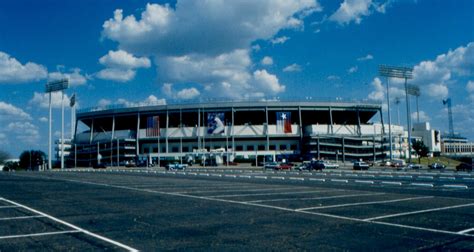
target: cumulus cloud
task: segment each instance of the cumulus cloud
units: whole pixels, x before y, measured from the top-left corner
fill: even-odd
[[[352,66],[354,67],[350,67],[348,70],[349,75],[350,74],[354,73],[358,71],[358,67],[356,66]]]
[[[77,68],[72,68],[71,72],[65,73],[59,71],[55,72],[50,72],[48,75],[48,79],[52,81],[54,80],[65,79],[65,78],[69,79],[69,84],[73,86],[77,86],[86,84],[87,82],[87,77],[81,74],[81,69]]]
[[[129,53],[123,50],[116,51],[109,51],[107,55],[102,56],[99,60],[100,64],[104,65],[106,68],[98,72],[96,76],[101,79],[110,80],[118,82],[126,82],[131,80],[135,77],[136,73],[136,69],[141,68],[149,68],[151,64],[150,60],[146,57],[136,57]]]
[[[370,54],[368,54],[365,56],[357,58],[357,61],[366,61],[374,59],[372,58],[374,57]]]
[[[21,109],[11,104],[0,101],[0,118],[8,118],[15,117],[19,119],[27,120],[31,120],[32,119],[30,115]]]
[[[251,51],[260,48],[253,43],[259,40],[282,43],[289,38],[284,36],[275,37],[279,31],[287,29],[301,29],[304,23],[304,18],[313,12],[322,10],[316,0],[267,0],[255,1],[251,0],[222,2],[218,1],[204,1],[178,0],[174,8],[168,5],[148,4],[139,18],[132,15],[125,17],[122,10],[115,10],[114,17],[103,23],[103,37],[118,42],[120,49],[136,55],[153,57],[157,68],[159,81],[163,83],[189,83],[203,87],[185,91],[181,94],[195,94],[201,89],[210,96],[241,97],[259,92],[254,87],[257,80],[253,74],[255,70],[249,55]],[[280,87],[272,90],[282,90]]]
[[[468,83],[466,85],[466,90],[471,93],[474,92],[474,81],[468,81]]]
[[[419,116],[420,122],[427,122],[431,120],[431,119],[425,111],[419,111]],[[418,115],[416,111],[411,113],[411,118],[414,122],[415,121],[418,119]]]
[[[150,68],[151,64],[149,59],[145,57],[135,57],[131,54],[127,52],[122,50],[116,51],[109,51],[107,55],[105,55],[98,60],[103,65],[109,68],[131,69],[142,68]]]
[[[193,99],[199,96],[200,95],[200,91],[195,88],[185,88],[181,90],[177,91],[173,88],[173,84],[169,83],[165,83],[162,87],[162,92],[168,97],[174,99],[182,99],[186,100]]]
[[[18,60],[12,57],[8,54],[0,51],[0,83],[22,83],[27,82],[38,81],[47,78],[47,71],[46,67],[36,63],[28,62],[25,64],[20,63]]]
[[[166,105],[166,100],[164,99],[159,99],[155,96],[153,95],[149,95],[144,101],[138,102],[132,102],[125,99],[121,98],[116,101],[116,104],[120,104],[125,106],[128,107],[139,107],[143,106],[162,105]]]
[[[131,80],[135,77],[136,73],[134,70],[128,69],[123,69],[107,68],[98,72],[96,75],[98,78],[106,80],[110,80],[118,82],[126,82]]]
[[[385,96],[385,90],[380,79],[381,78],[375,77],[371,84],[374,90],[368,95],[368,99],[376,101],[383,101]]]
[[[325,79],[330,80],[340,80],[341,78],[339,76],[335,75],[330,75]]]
[[[283,44],[290,39],[290,38],[286,36],[282,36],[280,37],[274,38],[269,41],[273,44]]]
[[[42,93],[34,92],[33,98],[29,101],[30,106],[31,105],[39,106],[42,108],[49,108],[49,94],[47,93]],[[61,92],[55,92],[51,93],[51,104],[52,108],[61,108],[61,101],[62,97]],[[69,98],[65,93],[64,98],[64,107],[68,107],[70,102]]]
[[[429,92],[426,93],[432,97],[439,98],[448,97],[448,87],[456,83],[458,79],[468,77],[474,76],[474,41],[465,46],[461,46],[444,54],[438,55],[435,60],[429,61],[431,60],[422,61],[414,67],[413,74],[414,78],[412,82],[419,85],[427,88]]]
[[[98,106],[101,107],[106,107],[112,104],[112,101],[107,99],[100,99],[98,103]]]
[[[14,106],[14,105],[3,102],[0,101],[0,125],[3,125],[0,129],[0,143],[5,144],[10,144],[14,142],[19,141],[30,144],[36,142],[39,138],[39,133],[37,127],[31,123],[32,117],[21,109]]]
[[[48,118],[44,117],[40,117],[38,120],[41,122],[48,122]]]
[[[264,65],[271,65],[273,64],[273,60],[272,57],[266,56],[261,60],[261,64]]]
[[[282,92],[285,90],[285,86],[280,84],[278,78],[274,75],[270,74],[265,70],[256,70],[253,74],[253,76],[257,85],[259,90],[266,91],[274,94]]]
[[[341,4],[337,11],[330,16],[328,20],[336,22],[342,25],[347,24],[354,22],[359,25],[362,20],[362,17],[370,15],[370,9],[372,1],[370,0],[345,0]]]
[[[295,63],[292,64],[287,66],[283,69],[283,72],[300,72],[302,71],[302,67],[299,65]]]

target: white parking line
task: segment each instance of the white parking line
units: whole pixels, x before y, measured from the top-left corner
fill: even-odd
[[[36,215],[32,215],[30,216],[22,216],[12,217],[8,217],[0,218],[0,221],[7,220],[15,220],[22,219],[39,218],[43,218],[46,216]]]
[[[362,180],[355,180],[356,183],[361,183],[374,184],[374,181]]]
[[[435,186],[433,184],[423,183],[410,183],[410,185],[417,186],[431,187]]]
[[[385,184],[396,185],[400,185],[401,187],[402,183],[401,182],[395,181],[383,181],[380,183]]]
[[[64,234],[75,233],[79,233],[83,231],[75,230],[70,230],[68,231],[61,231],[51,232],[35,233],[18,235],[0,236],[0,239],[7,239],[22,238],[31,237],[42,236],[53,235]]]
[[[42,212],[21,204],[4,198],[0,197],[0,200],[16,206],[27,210],[36,214],[41,215],[49,219],[74,229],[73,231],[69,231],[71,232],[75,231],[84,233],[85,234],[94,237],[98,239],[130,251],[139,251],[136,249],[131,247],[114,240],[108,238],[94,233],[87,230],[81,228],[72,224],[57,218]]]
[[[414,211],[401,213],[388,215],[381,216],[364,219],[364,220],[369,221],[381,219],[388,218],[403,216],[412,215],[422,213],[432,212],[446,210],[452,209],[465,207],[474,206],[474,203],[469,203],[471,204],[456,205],[454,206],[444,207],[429,209]]]
[[[236,188],[228,190],[209,190],[191,191],[186,191],[176,192],[179,193],[204,193],[223,192],[241,192],[266,191],[271,191],[288,190],[296,187],[286,187],[280,188],[282,187],[267,188],[269,187],[265,188],[259,187],[261,188],[246,189],[242,189]]]
[[[463,236],[466,237],[474,237],[474,235],[469,234],[465,233],[461,234],[456,232],[426,228],[414,226],[404,225],[391,223],[376,221],[372,221],[361,219],[342,216],[323,213],[304,211],[297,211],[293,209],[261,204],[215,198],[211,198],[202,196],[198,196],[166,192],[122,186],[117,186],[110,184],[77,180],[60,178],[53,178],[45,177],[47,179],[72,182],[76,183],[107,187],[112,188],[157,194],[172,196],[176,196],[211,201],[221,202],[240,205],[252,206],[273,209],[278,210],[312,215],[331,218],[344,220],[358,222],[368,223],[381,225],[386,226],[391,226],[401,228],[408,229],[438,233]]]
[[[217,198],[236,197],[242,197],[261,196],[276,195],[295,194],[306,194],[319,192],[323,192],[332,191],[330,190],[313,190],[315,191],[311,191],[289,192],[284,192],[266,193],[248,194],[236,194],[222,195],[212,196],[208,196],[206,197],[213,198]]]
[[[320,209],[334,208],[352,206],[367,205],[376,204],[380,204],[396,202],[407,201],[413,200],[431,198],[435,198],[432,196],[425,196],[421,197],[416,197],[397,199],[393,200],[375,201],[367,202],[351,203],[334,205],[322,206],[315,207],[301,208],[295,210],[297,211],[302,211]]]
[[[285,201],[304,200],[318,200],[325,199],[344,198],[354,197],[367,196],[382,195],[386,193],[370,193],[362,194],[358,193],[360,194],[350,194],[344,195],[328,196],[318,197],[298,198],[289,198],[275,199],[263,200],[245,201],[248,202],[253,203],[272,202]],[[336,191],[345,191],[343,190],[333,190]]]
[[[468,189],[468,186],[464,185],[460,185],[448,184],[444,184],[443,187],[450,188],[466,189]]]
[[[474,231],[474,228],[469,228],[471,229],[468,229],[457,232],[459,234],[466,234]]]

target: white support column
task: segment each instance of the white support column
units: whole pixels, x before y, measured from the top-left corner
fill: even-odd
[[[166,153],[169,153],[168,139],[169,121],[169,113],[167,109],[166,114],[166,127],[165,142]]]
[[[64,90],[61,90],[61,96],[62,94],[61,103],[61,109],[62,113],[61,122],[61,169],[64,169]]]
[[[137,120],[136,137],[136,154],[137,158],[139,154],[139,139],[140,133],[139,135],[140,131],[140,113],[138,113],[137,116]]]
[[[51,96],[51,92],[49,92],[49,128],[48,147],[48,169],[52,169],[52,132],[52,115]]]

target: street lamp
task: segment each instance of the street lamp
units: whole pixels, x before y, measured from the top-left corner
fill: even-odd
[[[49,127],[48,150],[48,166],[50,170],[52,168],[51,153],[51,143],[52,121],[52,116],[51,97],[51,93],[61,91],[62,96],[61,100],[62,116],[62,120],[61,143],[61,169],[64,169],[64,101],[64,90],[69,87],[69,79],[62,79],[52,82],[48,82],[45,87],[45,93],[49,93]]]
[[[380,65],[379,68],[379,74],[382,76],[387,77],[387,94],[388,104],[390,104],[389,98],[388,79],[389,77],[396,78],[400,78],[405,80],[406,108],[407,106],[407,124],[408,138],[408,142],[409,162],[411,162],[411,126],[410,111],[409,96],[407,80],[413,78],[413,68],[392,66]],[[392,145],[391,132],[390,107],[388,107],[389,115],[389,129],[390,151],[390,155],[392,159]]]

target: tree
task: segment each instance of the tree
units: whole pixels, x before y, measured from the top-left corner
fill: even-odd
[[[46,159],[46,155],[43,151],[39,150],[32,150],[28,151],[23,151],[20,156],[19,159],[19,164],[20,168],[25,169],[32,170],[37,169],[43,164]]]
[[[421,163],[421,158],[423,157],[427,157],[429,153],[429,148],[422,142],[424,141],[415,141],[412,146],[413,150],[414,149],[418,156],[419,163]]]
[[[0,151],[0,164],[5,164],[6,160],[10,158],[10,154],[5,151],[1,150]]]

